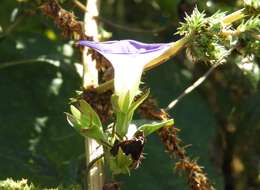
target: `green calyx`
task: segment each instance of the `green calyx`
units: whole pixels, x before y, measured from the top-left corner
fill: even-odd
[[[126,109],[120,109],[117,102],[118,98],[116,95],[113,95],[111,100],[113,108],[116,114],[116,125],[115,123],[116,132],[122,137],[124,137],[126,134],[128,130],[128,127],[132,120],[134,112],[147,97],[149,96],[150,91],[149,89],[141,95],[136,101],[132,102],[130,106],[125,106],[124,108]]]
[[[109,158],[109,166],[111,170],[114,175],[119,174],[130,174],[130,167],[133,161],[130,155],[126,155],[122,150],[120,147],[116,156],[112,156],[112,154]]]

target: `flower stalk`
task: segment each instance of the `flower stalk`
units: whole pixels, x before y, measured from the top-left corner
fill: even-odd
[[[173,56],[175,55],[188,43],[192,36],[188,35],[175,42],[172,42],[170,47],[166,52],[152,60],[146,65],[145,70],[149,70],[163,63],[169,59]]]

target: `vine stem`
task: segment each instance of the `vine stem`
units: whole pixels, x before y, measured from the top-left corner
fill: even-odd
[[[87,169],[87,190],[99,190],[103,189],[104,179],[104,159],[100,157],[104,154],[103,147],[93,139],[89,138],[85,139],[86,163],[87,167],[90,163],[92,167]],[[91,53],[87,47],[84,47],[82,51],[83,77],[82,75],[83,81],[83,85],[84,89],[86,89],[98,86],[98,72],[96,68],[96,60],[94,60]],[[91,37],[94,41],[98,41],[98,24],[94,18],[99,15],[99,8],[100,0],[87,0],[85,13],[84,18],[84,27],[86,36]]]
[[[244,7],[243,9],[241,9],[230,14],[224,17],[222,21],[224,25],[229,25],[236,21],[241,19],[245,17],[246,16]]]

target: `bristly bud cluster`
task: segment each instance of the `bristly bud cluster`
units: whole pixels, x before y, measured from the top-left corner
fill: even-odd
[[[203,12],[199,12],[199,9],[195,8],[191,16],[185,17],[186,23],[181,23],[181,27],[179,27],[177,34],[184,35],[191,35],[192,37],[187,49],[187,53],[193,61],[198,61],[209,62],[213,63],[219,59],[227,52],[226,47],[228,45],[227,40],[223,38],[220,34],[224,27],[221,21],[225,15],[224,13],[218,12],[211,16],[207,18]]]
[[[206,15],[204,12],[200,12],[197,7],[196,7],[190,16],[186,14],[185,21],[187,22],[183,23],[183,22],[180,23],[181,25],[176,33],[176,34],[180,34],[181,36],[188,35],[194,35],[199,34],[206,31],[205,30],[210,28],[210,29],[215,32],[220,32],[222,28],[222,24],[221,21],[225,15],[225,13],[221,12],[217,12],[213,15],[210,17],[206,17]]]
[[[259,16],[260,8],[260,4],[259,0],[246,0],[245,3],[245,7],[244,11],[247,15],[247,20],[243,20],[241,24],[235,29],[228,24],[224,23],[225,13],[221,12],[218,12],[213,15],[207,18],[204,13],[195,8],[191,16],[187,15],[185,19],[186,23],[181,23],[177,33],[182,36],[190,35],[190,40],[187,46],[187,54],[190,59],[194,62],[200,61],[210,63],[215,63],[222,57],[226,54],[229,49],[235,48],[244,55],[250,55],[254,54],[257,58],[260,54],[260,47],[259,43],[260,35],[259,36],[260,28],[260,14]]]

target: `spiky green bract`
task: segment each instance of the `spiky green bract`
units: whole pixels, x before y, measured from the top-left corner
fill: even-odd
[[[109,158],[109,166],[111,170],[114,175],[119,174],[130,174],[130,165],[132,164],[132,160],[130,155],[126,155],[122,150],[120,147],[116,156],[112,156],[112,154]]]
[[[204,12],[199,12],[199,11],[196,6],[191,15],[189,17],[189,15],[185,13],[186,14],[185,21],[180,23],[181,25],[176,33],[182,36],[186,35],[190,35],[194,33],[200,33],[202,28],[206,26],[206,23],[207,21],[205,17],[206,16]]]
[[[241,23],[238,27],[238,30],[241,32],[254,32],[258,34],[260,33],[260,15],[256,15],[258,16],[252,17],[246,21]]]

